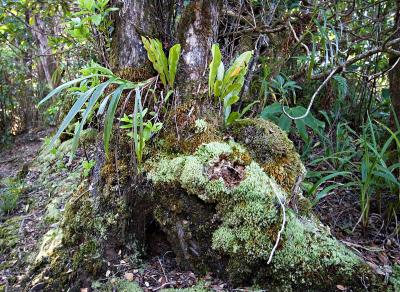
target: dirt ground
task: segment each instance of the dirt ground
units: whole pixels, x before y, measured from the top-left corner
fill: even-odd
[[[9,177],[13,177],[22,169],[25,164],[29,164],[36,156],[41,145],[42,145],[44,137],[46,137],[53,129],[33,129],[28,132],[17,136],[16,136],[14,141],[12,145],[6,146],[1,146],[0,151],[0,179]]]

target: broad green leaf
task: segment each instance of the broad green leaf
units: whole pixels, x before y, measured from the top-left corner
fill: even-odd
[[[269,119],[274,115],[278,113],[282,113],[282,105],[279,103],[274,103],[270,105],[264,108],[264,109],[261,113],[261,117],[264,119]]]
[[[235,103],[240,99],[239,96],[235,95],[230,95],[226,97],[224,101],[225,107],[228,107],[234,104]]]
[[[228,117],[226,123],[228,125],[232,124],[234,122],[240,118],[240,114],[237,112],[231,112]]]
[[[221,93],[222,85],[222,81],[220,80],[216,80],[214,84],[214,96],[216,97],[220,97]]]
[[[249,63],[253,55],[253,51],[248,51],[243,53],[234,61],[234,62],[227,71],[223,80],[224,87],[226,87],[233,83],[235,79],[240,82],[236,82],[242,86],[243,86],[243,83],[241,79],[244,77],[247,72],[248,63]],[[238,74],[237,75],[234,73],[238,72]]]
[[[224,98],[228,95],[239,95],[242,87],[240,84],[234,83],[230,85],[229,86],[224,88],[222,93],[221,98]]]
[[[309,141],[309,137],[307,132],[306,125],[303,119],[299,119],[301,120],[295,120],[296,129],[298,130],[299,134],[303,140],[303,141],[307,142]]]
[[[217,75],[217,79],[218,81],[222,81],[225,73],[224,69],[224,65],[222,61],[221,60],[220,66],[219,64]]]
[[[289,133],[291,127],[292,121],[292,120],[283,113],[280,117],[278,122],[278,126],[282,129],[288,133]]]
[[[209,94],[211,97],[211,92],[214,87],[214,83],[217,78],[219,71],[220,65],[222,62],[222,56],[218,44],[213,44],[212,47],[212,60],[209,66],[210,71],[209,74],[209,82],[208,80],[209,88]],[[217,79],[220,80],[222,79]]]
[[[159,74],[161,81],[165,87],[166,85],[167,87],[167,80],[169,77],[169,72],[168,61],[163,50],[162,44],[159,40],[155,39],[150,39],[142,36],[142,42],[147,52],[149,60],[152,62],[154,68]],[[176,50],[179,48],[177,47],[174,49]]]
[[[99,26],[102,20],[102,15],[100,14],[95,14],[91,16],[91,19],[92,21],[95,26]]]
[[[175,44],[169,51],[168,61],[169,69],[169,77],[168,79],[169,85],[172,89],[174,86],[175,77],[177,70],[178,64],[180,56],[181,49],[181,45],[179,44]]]

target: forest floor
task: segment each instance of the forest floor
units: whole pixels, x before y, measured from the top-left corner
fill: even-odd
[[[42,224],[47,213],[52,191],[39,183],[40,166],[31,167],[45,138],[53,129],[33,131],[17,136],[11,146],[0,150],[0,193],[5,186],[3,182],[9,179],[19,179],[24,187],[18,202],[18,207],[12,212],[0,218],[0,292],[4,286],[7,291],[21,291],[23,278],[29,272],[29,267],[25,263],[25,259],[32,256],[40,243],[41,238],[59,223],[47,224]],[[388,276],[394,264],[400,264],[400,254],[399,237],[393,231],[398,225],[394,223],[389,226],[384,226],[384,219],[376,214],[371,216],[370,226],[365,230],[356,224],[360,214],[354,194],[343,192],[331,195],[320,202],[314,210],[321,221],[330,227],[332,234],[344,244],[361,256],[379,274]],[[135,281],[144,291],[157,291],[163,288],[184,288],[193,286],[199,283],[203,283],[204,287],[219,291],[232,289],[227,283],[215,278],[211,274],[203,276],[196,275],[190,271],[181,271],[177,266],[172,252],[165,252],[164,248],[160,247],[161,253],[153,254],[135,267],[122,259],[118,275],[112,275],[124,280]],[[62,166],[57,178],[63,183],[68,177],[75,166]],[[157,245],[156,237],[152,245]],[[40,282],[37,287],[40,292]],[[54,183],[50,177],[49,182]],[[105,275],[107,279],[111,275]]]
[[[0,150],[0,180],[8,177],[14,177],[17,175],[18,171],[22,170],[24,165],[28,165],[36,156],[40,147],[43,143],[43,138],[49,134],[52,129],[44,129],[32,130],[23,134],[16,136],[14,141],[12,145],[4,146],[4,148]]]

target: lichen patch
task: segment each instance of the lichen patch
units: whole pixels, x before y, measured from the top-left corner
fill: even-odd
[[[210,166],[207,171],[208,178],[211,180],[217,180],[222,178],[226,187],[231,188],[236,186],[240,184],[240,182],[244,179],[245,175],[245,166],[240,164],[237,162],[228,160],[228,157],[221,155],[219,159]]]

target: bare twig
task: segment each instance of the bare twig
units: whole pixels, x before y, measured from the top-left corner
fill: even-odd
[[[279,244],[280,238],[284,230],[286,222],[286,211],[284,203],[282,202],[280,197],[279,196],[279,191],[271,184],[274,193],[277,198],[282,209],[283,216],[281,229],[279,230],[275,244],[272,250],[271,251],[267,264],[270,264],[272,260],[272,258]]]
[[[309,113],[316,97],[317,97],[319,93],[322,89],[334,75],[335,74],[338,72],[339,68],[340,67],[338,67],[331,71],[331,72],[321,85],[318,88],[314,93],[308,106],[306,111],[303,115],[296,117],[291,116],[289,113],[287,113],[283,105],[282,106],[282,110],[284,114],[288,117],[293,120],[297,120],[305,118]]]
[[[308,46],[303,43],[302,40],[299,39],[290,21],[288,21],[288,25],[296,41],[302,45],[305,49],[307,53],[307,56],[310,56],[311,54],[309,49]]]

